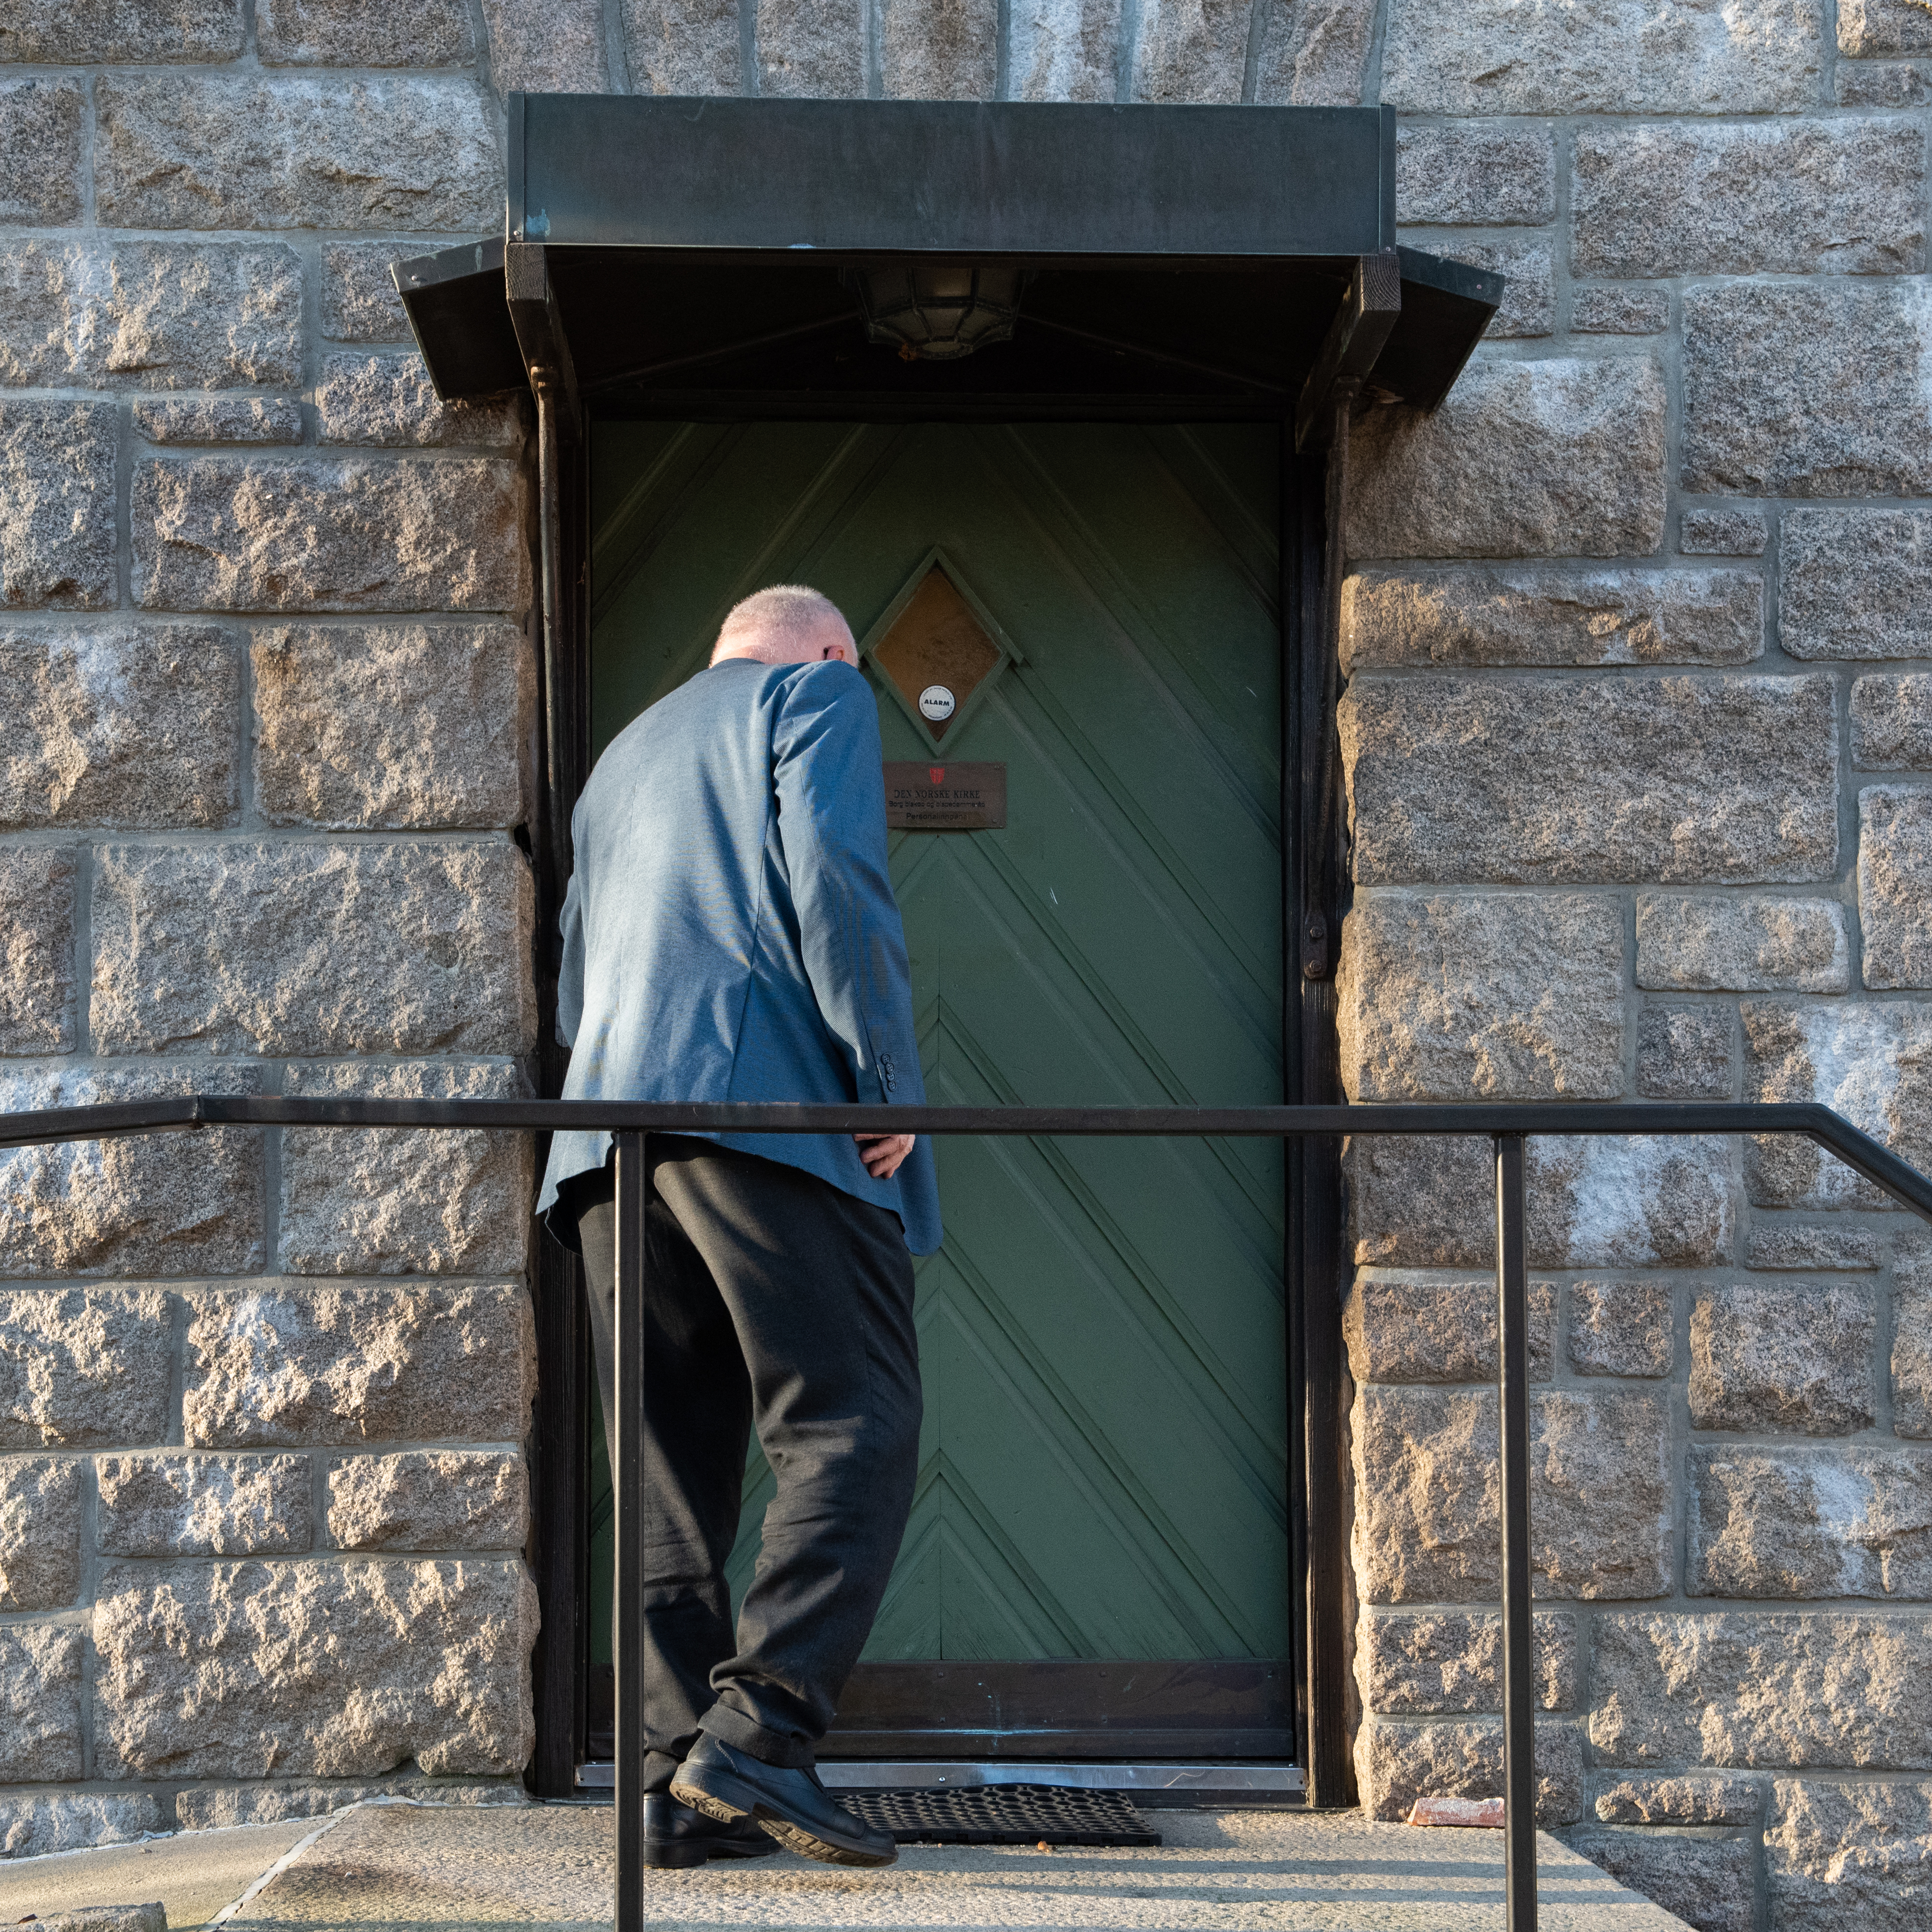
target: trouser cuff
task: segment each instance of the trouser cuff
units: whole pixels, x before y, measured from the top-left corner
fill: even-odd
[[[771,1730],[738,1710],[721,1702],[714,1705],[700,1721],[701,1729],[723,1743],[764,1762],[781,1768],[811,1768],[816,1760],[813,1742]]]
[[[646,1793],[668,1791],[682,1760],[655,1750],[646,1754],[642,1768],[642,1789]]]

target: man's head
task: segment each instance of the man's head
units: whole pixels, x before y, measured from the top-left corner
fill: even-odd
[[[836,658],[856,665],[858,654],[848,625],[837,607],[819,592],[801,585],[776,585],[758,591],[734,606],[724,621],[710,661],[714,664],[728,658],[748,658],[766,664],[789,664]]]

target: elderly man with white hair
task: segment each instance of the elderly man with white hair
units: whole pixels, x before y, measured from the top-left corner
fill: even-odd
[[[910,1256],[937,1248],[941,1234],[930,1146],[909,1136],[652,1136],[643,1389],[615,1388],[614,1187],[608,1134],[555,1136],[537,1211],[584,1258],[606,1426],[621,1401],[644,1443],[644,1627],[621,1638],[644,1674],[646,1861],[681,1866],[788,1846],[830,1863],[890,1864],[893,1842],[834,1802],[817,1778],[814,1754],[875,1618],[910,1512],[922,1411]],[[842,614],[816,590],[779,585],[744,600],[727,617],[707,668],[633,720],[601,757],[573,815],[574,868],[563,913],[559,1034],[572,1051],[565,1098],[916,1104],[924,1100],[902,926],[887,873],[881,752],[875,704]],[[724,1567],[737,1531],[748,1432],[754,1427],[776,1479],[755,1574],[733,1631]]]

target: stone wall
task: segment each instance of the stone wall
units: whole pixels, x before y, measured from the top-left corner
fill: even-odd
[[[1820,1097],[1932,1165],[1932,446],[1924,114],[1932,20],[1917,0],[26,0],[0,10],[0,649],[16,720],[0,748],[0,1090],[22,1103],[218,1084],[247,1091],[518,1091],[531,1051],[528,466],[520,410],[436,405],[386,284],[386,261],[497,222],[506,88],[1394,104],[1406,235],[1511,278],[1491,339],[1436,418],[1371,406],[1358,424],[1342,710],[1354,882],[1340,984],[1347,1084],[1360,1099]],[[10,1157],[0,1196],[0,1852],[309,1808],[399,1777],[506,1790],[528,1748],[526,1150],[513,1140],[230,1133]],[[1542,1805],[1594,1858],[1706,1928],[1819,1928],[1924,1914],[1932,1882],[1932,1746],[1919,1682],[1932,1648],[1932,1244],[1808,1147],[1628,1140],[1540,1145],[1532,1174]],[[1393,1816],[1418,1792],[1486,1792],[1498,1769],[1490,1180],[1480,1148],[1379,1144],[1351,1150],[1358,1767],[1365,1802]]]
[[[1399,208],[1406,238],[1513,278],[1490,340],[1436,418],[1376,406],[1358,422],[1340,723],[1349,792],[1353,885],[1340,982],[1345,1082],[1357,1099],[1824,1100],[1922,1166],[1932,1161],[1932,656],[1924,496],[1932,488],[1924,74],[1932,16],[1904,0],[1652,0],[1540,5],[1386,0],[1366,92],[1400,111]],[[1543,1814],[1594,1858],[1710,1932],[1924,1922],[1932,1892],[1932,1732],[1921,1683],[1932,1652],[1932,1414],[1926,1404],[1932,1252],[1924,1229],[1809,1144],[1628,1140],[1535,1145],[1531,1236],[1540,1313],[1532,1427]],[[1492,1196],[1486,1148],[1420,1143],[1350,1150],[1355,1282],[1349,1310],[1361,1792],[1376,1813],[1399,1816],[1419,1790],[1490,1791],[1500,1772],[1497,1670]]]
[[[530,869],[517,836],[530,794],[534,715],[523,411],[436,406],[387,279],[387,262],[501,224],[500,106],[482,23],[465,0],[45,0],[0,14],[0,1106],[202,1090],[431,1095],[521,1092],[535,1035]],[[538,1613],[524,1560],[534,1347],[526,1282],[530,1150],[516,1137],[227,1132],[0,1157],[0,1854],[25,1855],[152,1829],[305,1813],[373,1788],[517,1796],[532,1738],[528,1664]]]

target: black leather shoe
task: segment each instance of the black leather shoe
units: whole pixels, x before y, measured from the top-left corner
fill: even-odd
[[[819,1862],[872,1868],[891,1864],[898,1853],[891,1835],[874,1828],[838,1804],[825,1790],[815,1769],[784,1768],[766,1764],[706,1734],[675,1774],[670,1791],[680,1802],[721,1821],[749,1816],[784,1846]]]
[[[680,1868],[700,1865],[710,1859],[749,1858],[769,1855],[777,1848],[770,1837],[751,1818],[724,1823],[680,1802],[669,1792],[656,1791],[646,1793],[643,1808],[644,1864],[650,1868]]]

